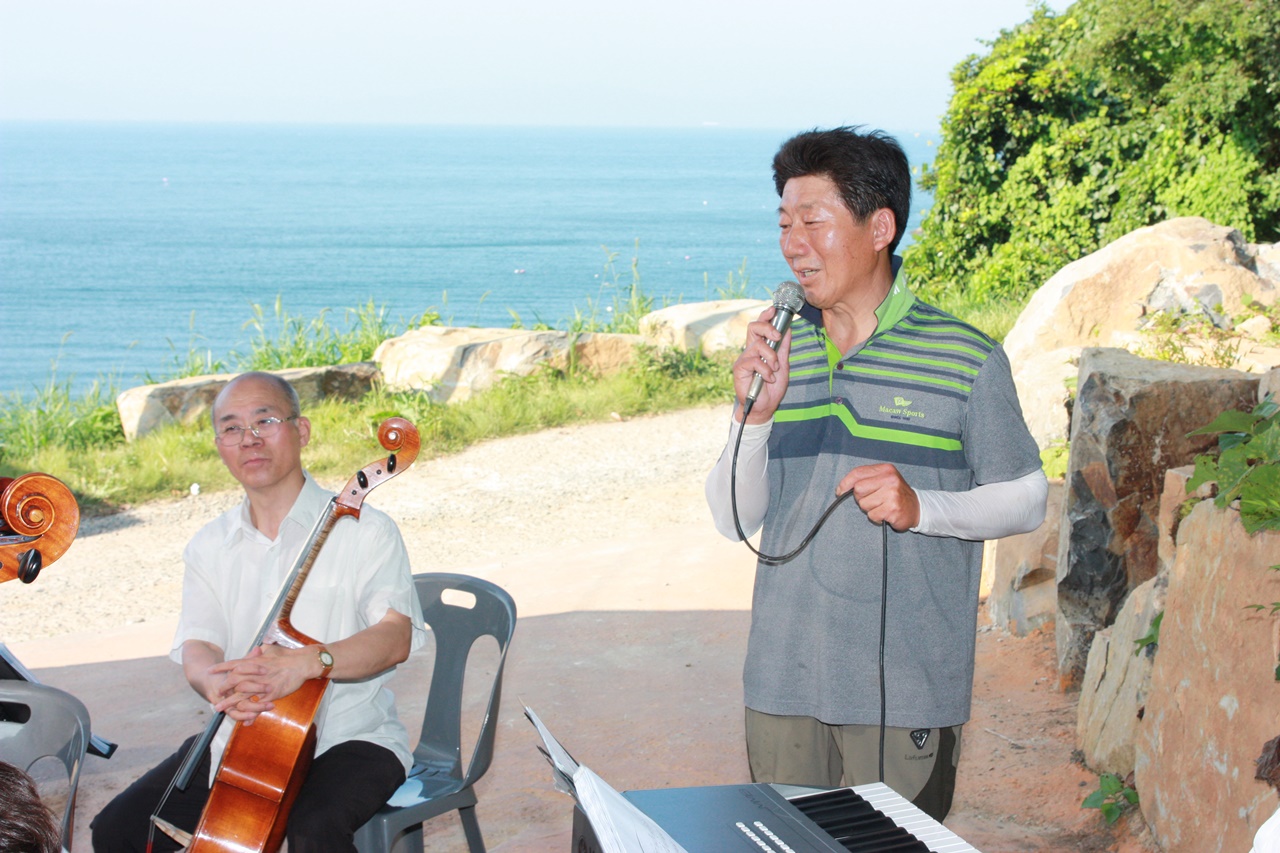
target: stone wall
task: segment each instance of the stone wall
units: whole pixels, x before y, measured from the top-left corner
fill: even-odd
[[[1143,815],[1165,853],[1232,853],[1249,850],[1255,830],[1280,806],[1275,790],[1254,778],[1256,760],[1264,743],[1280,732],[1280,683],[1276,682],[1278,618],[1269,614],[1269,604],[1280,599],[1280,574],[1267,568],[1280,562],[1280,531],[1247,535],[1234,509],[1218,510],[1208,500],[1197,505],[1179,527],[1176,557],[1169,576],[1159,643],[1152,665],[1151,680],[1135,744],[1135,779]],[[1268,606],[1262,613],[1248,608],[1256,603]]]

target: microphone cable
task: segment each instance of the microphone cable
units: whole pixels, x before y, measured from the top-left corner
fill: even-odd
[[[778,566],[790,561],[802,551],[813,539],[835,509],[853,494],[851,490],[840,496],[825,510],[817,522],[796,548],[787,554],[778,556],[768,555],[757,549],[750,543],[741,525],[736,499],[736,472],[742,435],[746,424],[746,419],[755,401],[747,398],[743,408],[743,422],[735,441],[731,461],[730,500],[735,529],[741,540],[765,565]]]
[[[882,576],[879,651],[879,676],[880,708],[879,731],[879,782],[885,783],[884,763],[886,730],[886,697],[885,656],[887,613],[888,557],[888,524],[882,521]]]
[[[825,510],[813,527],[796,548],[789,553],[779,556],[766,555],[751,544],[741,526],[736,500],[736,474],[740,445],[746,424],[746,418],[754,404],[754,399],[747,399],[743,407],[743,422],[735,441],[731,461],[730,503],[736,531],[741,540],[762,563],[772,566],[782,565],[797,556],[813,539],[835,509],[853,494],[851,490],[840,496]],[[879,647],[878,651],[880,708],[879,723],[879,753],[878,774],[881,784],[885,781],[884,767],[887,705],[885,669],[885,655],[887,620],[888,555],[888,523],[881,521],[882,539],[882,574]]]

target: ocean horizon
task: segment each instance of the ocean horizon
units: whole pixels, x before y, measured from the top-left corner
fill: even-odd
[[[248,352],[255,304],[271,322],[277,298],[287,315],[345,326],[348,313],[371,302],[400,323],[432,310],[448,325],[511,327],[515,321],[564,328],[576,313],[606,316],[620,285],[630,285],[632,259],[637,257],[642,290],[657,303],[714,299],[731,274],[747,273],[750,296],[764,298],[790,274],[778,251],[771,155],[794,130],[309,125],[0,122],[0,274],[8,331],[0,345],[0,395],[29,397],[53,380],[83,394],[95,381],[118,389],[169,378],[193,350],[234,367],[234,353]],[[913,168],[932,159],[937,132],[898,131]],[[916,188],[904,248],[931,200]]]

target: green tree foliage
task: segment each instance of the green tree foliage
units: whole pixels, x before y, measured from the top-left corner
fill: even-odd
[[[1061,267],[1140,227],[1179,216],[1200,216],[1237,229],[1250,241],[1280,240],[1280,2],[1262,0],[1080,0],[1058,16],[1041,5],[1024,24],[1001,33],[985,56],[972,55],[953,70],[954,93],[942,126],[942,141],[935,161],[921,178],[922,187],[934,192],[934,204],[905,260],[915,285],[928,296],[955,289],[977,302],[1024,298]]]

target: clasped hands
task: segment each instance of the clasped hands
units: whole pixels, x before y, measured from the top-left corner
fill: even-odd
[[[210,693],[207,697],[216,712],[224,712],[234,720],[250,726],[259,714],[274,709],[274,701],[295,692],[305,681],[316,676],[314,671],[319,665],[313,646],[292,649],[273,644],[267,644],[253,648],[244,658],[218,663],[208,669]]]

